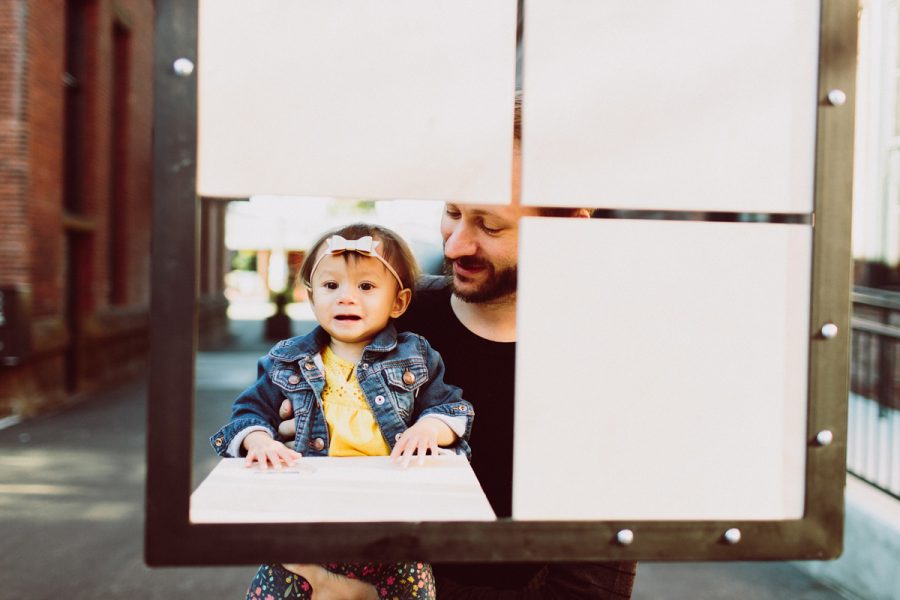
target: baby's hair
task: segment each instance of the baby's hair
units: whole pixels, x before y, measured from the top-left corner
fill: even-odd
[[[414,289],[414,285],[420,274],[417,262],[407,243],[396,233],[391,230],[381,226],[367,223],[356,223],[334,229],[325,233],[313,244],[305,257],[300,269],[299,276],[301,282],[310,291],[312,270],[316,263],[316,259],[327,239],[334,235],[338,235],[349,240],[353,240],[368,236],[379,242],[376,251],[384,260],[394,268],[402,284],[401,288]],[[345,261],[351,258],[355,260],[364,256],[356,252],[348,251],[341,254]]]

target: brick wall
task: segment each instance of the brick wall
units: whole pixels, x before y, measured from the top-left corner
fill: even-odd
[[[79,48],[83,61],[80,70],[68,64],[66,0],[0,0],[0,285],[14,285],[30,294],[32,354],[21,365],[0,367],[0,417],[8,413],[32,414],[88,391],[142,371],[146,354],[152,178],[153,0],[72,0],[84,9]],[[67,87],[64,80],[66,71],[77,71],[81,109],[75,122],[75,152],[67,151]],[[66,183],[67,156],[75,156],[78,176]],[[115,294],[110,289],[117,268],[121,290]],[[114,116],[117,107],[125,112],[117,126]]]
[[[27,65],[19,49],[25,42],[27,31],[27,7],[19,0],[0,0],[0,233],[0,285],[14,285],[25,288],[28,284],[28,262],[26,207],[25,199],[28,183],[27,152],[27,139],[24,120]]]
[[[28,264],[32,295],[32,316],[36,319],[59,319],[64,309],[63,284],[63,252],[61,230],[63,187],[63,155],[62,134],[64,90],[63,86],[65,30],[64,26],[65,4],[64,0],[33,0],[28,3],[27,45],[23,52],[27,66],[24,120],[24,127],[28,141],[28,149],[25,158],[28,165],[29,181],[24,200],[28,217]]]

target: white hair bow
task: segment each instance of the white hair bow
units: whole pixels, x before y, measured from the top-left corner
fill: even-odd
[[[345,251],[354,251],[366,255],[376,254],[376,249],[380,242],[373,239],[372,236],[365,236],[355,240],[349,240],[339,235],[333,235],[327,239],[328,249],[328,253],[335,254],[339,254]]]

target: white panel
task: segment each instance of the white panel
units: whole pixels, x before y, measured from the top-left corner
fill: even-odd
[[[523,202],[531,205],[600,206],[617,208],[757,212],[812,212],[819,15],[818,0],[755,0],[684,0],[679,2],[592,0],[527,0],[525,18],[523,145]]]
[[[244,468],[245,459],[223,459],[191,496],[190,518],[193,523],[233,523],[415,521],[488,521],[496,518],[467,460],[463,456],[426,457],[426,465],[404,469],[390,462],[390,457],[319,457],[302,459],[297,466],[277,471]]]
[[[804,497],[811,235],[808,225],[528,218],[521,228],[515,430],[514,517],[521,519],[615,519],[638,520],[792,519],[802,517]]]
[[[516,15],[516,0],[386,0],[378,3],[367,0],[201,0],[199,43],[199,148],[198,193],[211,196],[248,196],[254,194],[380,198],[424,198],[485,203],[508,203],[510,194]]]

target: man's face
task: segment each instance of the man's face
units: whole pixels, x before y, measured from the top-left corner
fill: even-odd
[[[478,303],[497,300],[515,293],[517,281],[518,230],[520,217],[538,214],[538,209],[531,207],[523,208],[520,204],[519,176],[520,160],[516,152],[513,168],[513,196],[511,205],[471,205],[451,203],[446,204],[441,223],[441,231],[444,243],[445,271],[452,276],[453,293],[464,301]]]
[[[520,206],[520,173],[521,163],[518,143],[514,151],[512,189],[512,203],[508,205],[472,205],[453,203],[446,204],[441,223],[441,232],[444,242],[444,266],[446,274],[451,275],[454,294],[465,302],[480,303],[500,299],[515,293],[517,284],[518,229],[520,217],[540,214],[537,208]]]

